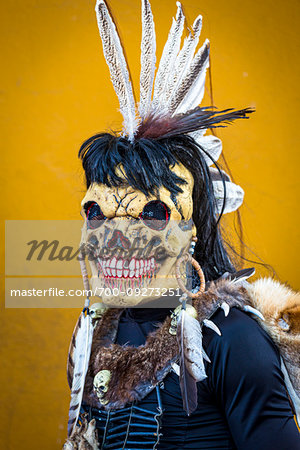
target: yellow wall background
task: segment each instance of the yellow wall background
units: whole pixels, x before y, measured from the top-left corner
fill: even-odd
[[[77,219],[84,189],[83,176],[77,156],[77,151],[82,141],[94,133],[109,128],[120,128],[121,116],[115,111],[118,107],[103,57],[94,12],[94,1],[78,0],[15,0],[2,2],[2,74],[1,186],[2,198],[1,219]],[[298,198],[297,183],[299,167],[298,147],[299,122],[299,1],[293,0],[287,2],[251,0],[185,0],[184,4],[186,16],[191,24],[200,11],[205,19],[201,38],[209,37],[211,42],[212,68],[215,104],[220,108],[254,106],[257,111],[248,121],[241,121],[217,134],[223,139],[226,157],[237,182],[245,188],[246,196],[242,210],[246,243],[265,261],[272,264],[280,278],[295,288],[299,288],[298,269]],[[65,439],[69,396],[65,373],[65,368],[69,339],[79,311],[62,309],[25,310],[15,309],[6,310],[1,304],[1,371],[0,448],[7,450],[60,449]],[[110,0],[110,6],[117,19],[136,87],[139,74],[140,0]],[[159,56],[166,38],[171,19],[176,10],[175,0],[151,0],[155,17]]]

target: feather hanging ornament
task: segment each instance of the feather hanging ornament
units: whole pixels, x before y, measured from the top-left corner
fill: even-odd
[[[73,333],[68,358],[68,362],[73,368],[73,373],[71,389],[71,397],[69,410],[68,431],[68,436],[71,436],[76,426],[79,416],[84,391],[85,381],[89,363],[93,337],[93,326],[91,318],[89,314],[89,298],[90,286],[85,261],[85,256],[82,252],[79,258],[84,288],[87,294],[87,298],[85,302],[85,307],[81,313]]]
[[[185,303],[183,305],[177,326],[177,339],[179,347],[180,365],[180,385],[183,402],[183,407],[188,416],[197,409],[197,382],[204,380],[206,377],[204,363],[205,358],[209,363],[210,361],[203,349],[202,342],[202,334],[200,325],[197,319],[193,317],[187,312]]]
[[[76,335],[73,335],[72,340],[74,342],[73,359],[74,364],[72,385],[71,390],[71,398],[69,411],[68,430],[68,437],[72,434],[78,420],[83,396],[86,374],[87,373],[90,356],[93,334],[93,324],[92,326],[90,315],[82,312],[77,325]]]

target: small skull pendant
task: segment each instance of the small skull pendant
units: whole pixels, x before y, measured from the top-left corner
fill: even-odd
[[[93,303],[89,309],[89,313],[91,317],[94,322],[102,318],[102,317],[107,310],[107,308],[103,306],[103,303]]]
[[[94,389],[101,405],[105,405],[109,402],[108,401],[104,399],[105,394],[108,390],[108,388],[109,382],[111,378],[111,372],[108,370],[100,370],[95,376],[93,381]]]
[[[180,305],[172,312],[171,317],[171,322],[169,330],[169,333],[172,335],[176,335],[177,333],[177,327],[179,319],[180,314],[182,309],[182,305]],[[190,316],[194,318],[197,318],[197,312],[195,308],[191,305],[187,304],[186,307],[186,313]]]

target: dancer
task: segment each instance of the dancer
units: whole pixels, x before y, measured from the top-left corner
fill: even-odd
[[[249,116],[251,109],[221,111],[200,106],[204,92],[205,76],[209,63],[209,41],[197,50],[202,24],[201,16],[197,17],[188,35],[181,44],[185,20],[180,2],[155,75],[156,51],[154,23],[149,0],[142,0],[142,24],[140,102],[136,103],[122,46],[113,21],[104,1],[100,0],[95,7],[105,56],[124,120],[122,134],[100,133],[84,142],[79,153],[86,176],[87,191],[81,205],[85,223],[82,231],[80,264],[86,290],[100,297],[91,307],[89,298],[74,330],[68,358],[68,378],[71,390],[71,398],[66,449],[243,449],[297,449],[300,443],[298,433],[300,382],[300,296],[273,279],[260,279],[252,284],[247,281],[255,269],[237,270],[226,251],[219,228],[221,215],[234,211],[242,204],[244,193],[216,163],[223,149],[220,139],[205,132]],[[91,290],[86,267],[87,260],[91,271]]]

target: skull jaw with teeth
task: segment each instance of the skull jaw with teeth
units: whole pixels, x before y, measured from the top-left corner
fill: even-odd
[[[190,172],[181,165],[177,164],[172,170],[188,182],[181,187],[184,192],[177,194],[175,202],[169,191],[163,187],[159,190],[157,197],[153,196],[146,197],[142,192],[135,190],[131,186],[111,187],[102,184],[92,183],[82,202],[84,217],[88,219],[90,205],[95,209],[95,204],[99,208],[96,213],[97,220],[90,221],[86,219],[82,232],[81,244],[87,249],[88,257],[92,275],[91,284],[93,292],[101,297],[104,304],[113,307],[130,307],[146,303],[176,290],[178,286],[175,276],[175,267],[177,259],[189,249],[192,238],[197,233],[192,221],[192,200],[193,178]],[[153,208],[162,208],[162,204],[167,211],[168,219],[150,220]],[[143,220],[143,213],[146,209],[148,213],[147,220]]]

